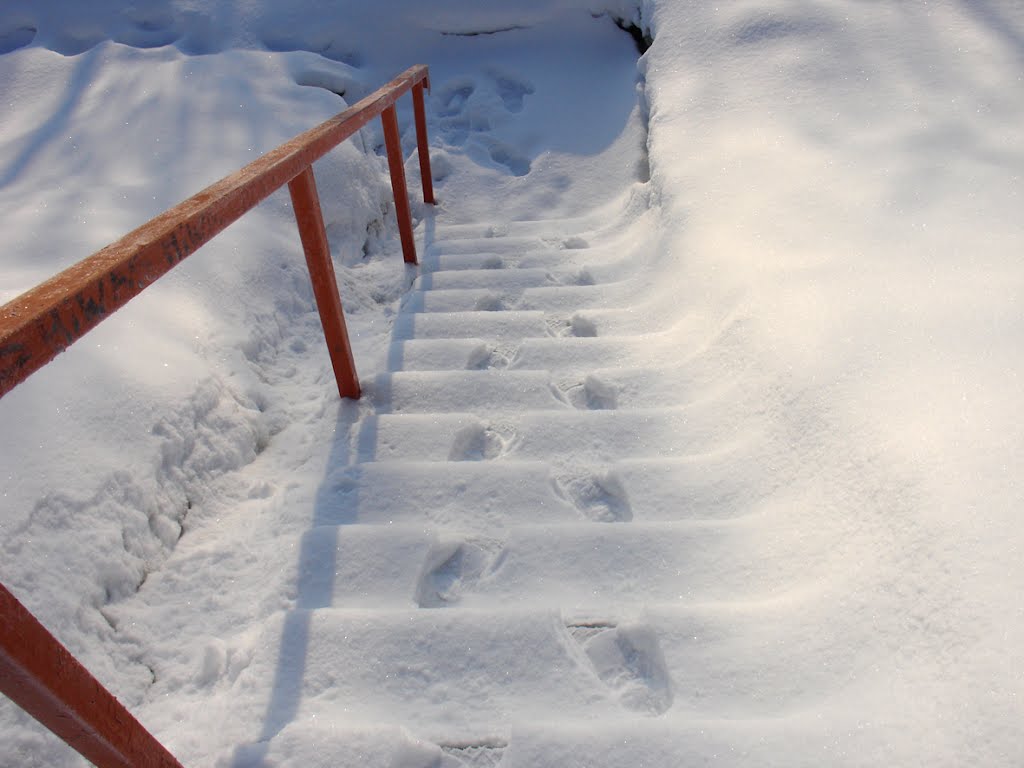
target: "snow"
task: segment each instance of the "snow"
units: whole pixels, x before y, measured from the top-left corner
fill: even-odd
[[[1020,188],[1024,161],[1024,11],[992,0],[914,4],[623,1],[314,3],[156,1],[144,4],[8,1],[0,12],[0,212],[6,238],[0,295],[4,302],[420,62],[432,68],[428,121],[438,207],[413,204],[421,267],[403,266],[376,122],[315,166],[364,397],[359,403],[338,401],[287,195],[279,192],[0,402],[0,578],[188,766],[486,766],[1020,764],[1024,615],[1020,603],[1022,397]],[[76,755],[6,701],[0,702],[0,766],[79,766]],[[655,40],[642,58],[605,12],[642,24]],[[417,193],[410,104],[398,104],[412,195]]]

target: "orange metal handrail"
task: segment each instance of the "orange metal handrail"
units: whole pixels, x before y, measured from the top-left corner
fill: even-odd
[[[381,115],[404,258],[407,263],[417,263],[395,104],[400,95],[412,90],[424,203],[434,203],[427,142],[423,90],[430,87],[427,66],[418,64],[343,112],[295,138],[160,215],[110,245],[0,307],[0,398],[281,186],[288,186],[340,396],[358,398],[360,391],[311,165],[375,117]],[[180,764],[69,651],[0,583],[0,691],[100,768],[182,768]]]
[[[312,164],[379,114],[382,118],[405,262],[417,263],[394,102],[405,92],[413,90],[424,202],[433,203],[422,96],[423,86],[430,87],[427,66],[418,64],[342,113],[295,138],[160,215],[110,245],[0,307],[0,398],[121,306],[273,192],[310,169]],[[360,397],[352,360],[335,358],[347,345],[343,316],[325,317],[323,305],[318,303],[335,370],[344,369],[349,374],[337,377],[342,397]],[[296,208],[300,228],[323,226],[319,206],[312,206],[308,195]],[[333,268],[323,252],[310,253],[308,243],[318,242],[318,234],[302,230],[307,260],[325,261],[333,282]]]
[[[88,671],[4,586],[0,583],[0,690],[12,700],[99,768],[182,768],[181,764]]]

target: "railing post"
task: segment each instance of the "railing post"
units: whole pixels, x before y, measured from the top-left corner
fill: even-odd
[[[294,210],[316,300],[340,396],[358,399],[361,393],[353,358],[323,219],[312,167],[308,166],[288,183]]]
[[[388,162],[392,184],[404,261],[411,264],[418,264],[415,248],[410,209],[405,178],[404,165],[396,112],[393,103],[381,113]]]
[[[183,768],[180,764],[125,708],[4,586],[0,583],[0,691],[99,768]]]
[[[424,203],[434,204],[435,200],[433,192],[424,102],[424,84],[429,88],[429,80],[425,80],[416,83],[413,87],[412,98],[413,96],[415,122],[423,196]]]

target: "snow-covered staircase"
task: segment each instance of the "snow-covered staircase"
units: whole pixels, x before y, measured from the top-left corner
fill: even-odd
[[[741,516],[749,477],[736,476],[734,457],[750,440],[726,439],[714,392],[695,397],[677,387],[682,361],[651,365],[650,349],[668,342],[642,306],[643,284],[617,270],[585,267],[587,242],[562,221],[516,225],[558,233],[558,237],[478,237],[481,227],[454,228],[430,250],[394,324],[388,367],[365,387],[374,411],[356,421],[347,447],[351,461],[328,478],[333,500],[301,540],[296,609],[265,626],[259,655],[244,675],[275,680],[261,740],[241,760],[286,748],[289,738],[351,742],[353,730],[391,724],[441,750],[440,766],[530,765],[530,750],[594,755],[580,766],[606,764],[598,755],[639,734],[666,747],[661,765],[676,764],[680,728],[698,730],[692,715],[719,716],[752,676],[786,688],[786,664],[768,659],[755,671],[724,663],[732,642],[715,612],[762,599],[807,575],[778,568],[770,532],[760,543]],[[731,554],[742,540],[742,551],[765,558],[738,559]],[[717,669],[715,687],[705,687],[708,668]]]

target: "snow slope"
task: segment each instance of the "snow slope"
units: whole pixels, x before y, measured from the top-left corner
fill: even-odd
[[[1018,602],[1021,417],[1019,207],[1024,18],[1012,3],[867,4],[852,2],[649,3],[612,9],[649,27],[656,41],[638,65],[630,39],[586,3],[294,4],[24,4],[16,0],[0,13],[0,113],[0,196],[7,239],[0,298],[11,296],[342,106],[333,90],[354,99],[416,60],[431,65],[430,127],[440,207],[416,209],[422,269],[400,265],[376,126],[316,168],[366,396],[359,404],[336,402],[286,199],[274,198],[1,403],[2,578],[189,765],[825,765],[1019,764],[1022,615]],[[68,751],[7,705],[0,712],[0,765],[76,765]]]

